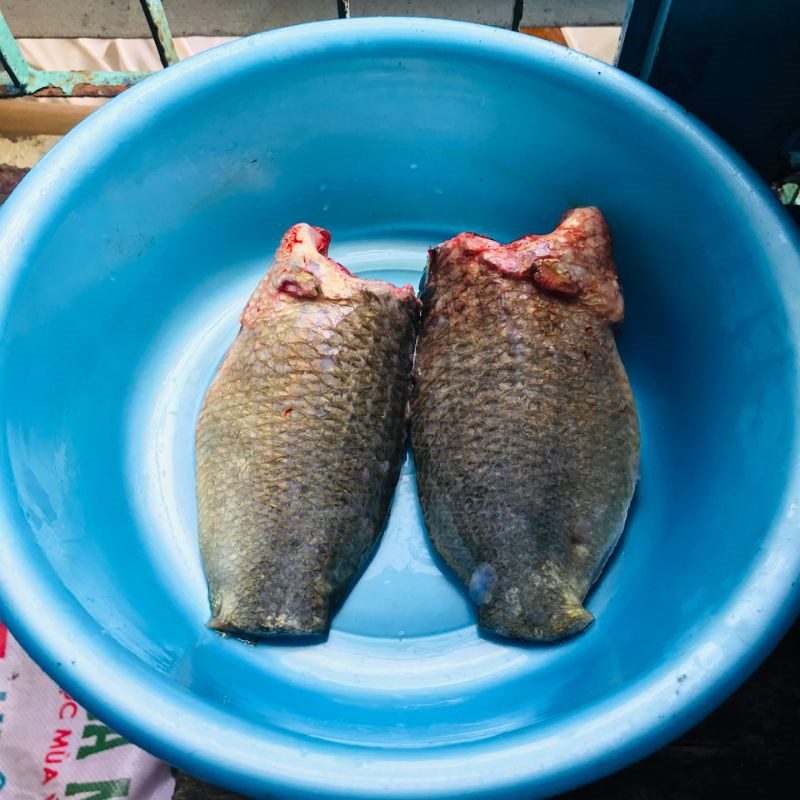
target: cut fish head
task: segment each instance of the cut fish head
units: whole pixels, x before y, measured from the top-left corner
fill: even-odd
[[[558,227],[550,233],[541,235],[534,234],[525,236],[506,244],[475,233],[463,233],[433,248],[429,253],[428,275],[437,275],[470,264],[475,268],[489,268],[510,279],[530,281],[545,293],[586,306],[611,323],[622,321],[624,306],[612,253],[610,232],[602,213],[595,207],[573,209],[565,213]]]
[[[277,303],[303,301],[340,301],[357,299],[364,291],[381,296],[393,297],[415,310],[419,304],[412,286],[397,287],[387,282],[360,278],[354,275],[342,265],[328,256],[331,235],[327,230],[304,223],[298,223],[289,228],[282,238],[271,267],[251,297],[241,316],[241,324],[246,327],[252,325],[267,311]]]

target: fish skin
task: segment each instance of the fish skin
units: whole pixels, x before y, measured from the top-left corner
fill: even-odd
[[[462,234],[430,250],[424,286],[421,334],[417,345],[411,427],[420,498],[429,536],[436,550],[464,584],[478,608],[479,626],[489,633],[518,640],[555,641],[585,629],[594,619],[582,604],[622,532],[639,471],[639,426],[633,397],[614,339],[612,324],[622,320],[623,308],[607,225],[598,208],[580,208],[566,213],[557,229],[548,235],[523,237],[505,246],[475,234]]]
[[[357,278],[327,256],[329,232],[300,223],[285,233],[272,264],[241,314],[241,328],[208,389],[196,428],[196,472],[200,548],[209,585],[212,613],[209,628],[251,640],[272,635],[326,635],[332,613],[345,596],[382,529],[399,472],[405,442],[412,362],[420,307],[412,288]]]

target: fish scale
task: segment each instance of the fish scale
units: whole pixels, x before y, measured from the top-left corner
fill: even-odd
[[[416,357],[412,433],[420,497],[428,532],[436,549],[469,590],[479,609],[479,624],[489,632],[518,639],[555,640],[584,629],[593,619],[582,603],[622,531],[639,470],[639,429],[633,396],[613,339],[612,324],[622,319],[622,305],[606,224],[597,208],[570,211],[552,235],[524,237],[506,246],[474,234],[463,234],[431,250],[423,293],[423,322]]]
[[[242,327],[209,387],[197,425],[197,490],[201,552],[209,584],[212,613],[210,628],[251,639],[278,634],[325,634],[332,613],[345,595],[375,543],[386,518],[403,451],[418,303],[410,287],[399,289],[383,282],[358,279],[327,257],[328,233],[302,224],[287,231],[272,265],[242,313]]]

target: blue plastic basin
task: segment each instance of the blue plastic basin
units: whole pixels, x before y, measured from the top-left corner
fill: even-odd
[[[0,470],[0,615],[44,669],[109,725],[174,764],[243,793],[398,798],[546,795],[595,779],[655,749],[697,721],[745,678],[776,642],[798,611],[798,315],[800,272],[797,237],[767,190],[729,150],[668,100],[609,67],[558,47],[507,32],[452,22],[375,19],[299,26],[246,39],[181,63],[124,94],[69,135],[25,180],[0,215]],[[465,229],[503,239],[550,230],[566,207],[599,204],[610,222],[628,307],[619,344],[638,399],[643,433],[642,481],[623,543],[588,605],[598,620],[586,633],[558,646],[509,646],[477,636],[471,604],[433,560],[421,527],[411,463],[406,464],[382,547],[335,621],[330,640],[319,646],[244,645],[204,629],[209,607],[197,548],[193,475],[193,424],[206,386],[237,327],[237,316],[285,228],[301,219],[333,231],[332,255],[362,274],[416,282],[429,245]]]

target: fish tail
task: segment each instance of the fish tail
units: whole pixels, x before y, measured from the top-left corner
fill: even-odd
[[[235,627],[222,618],[218,616],[212,616],[206,624],[206,627],[212,630],[223,633],[232,633]]]
[[[576,634],[586,629],[594,620],[594,616],[577,601],[556,610],[542,627],[541,639],[545,641],[559,640]]]
[[[555,563],[548,560],[538,563],[533,571],[513,576],[497,576],[484,598],[473,597],[479,604],[479,623],[484,629],[502,636],[533,641],[556,641],[581,632],[593,622],[593,616],[582,604],[583,594]]]
[[[539,606],[534,614],[525,613],[517,606],[510,608],[497,603],[479,607],[479,624],[482,629],[496,635],[509,638],[543,642],[560,640],[576,634],[587,628],[595,618],[577,600],[557,607],[545,608]]]
[[[267,604],[249,595],[237,595],[220,591],[214,595],[212,602],[212,614],[205,626],[219,633],[250,640],[279,637],[298,637],[303,636],[316,637],[328,635],[330,623],[330,616],[327,602],[320,604],[311,603],[305,596],[285,598],[282,606],[275,602]]]

